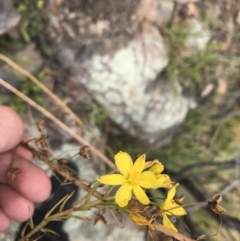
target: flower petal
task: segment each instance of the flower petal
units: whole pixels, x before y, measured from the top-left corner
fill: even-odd
[[[171,188],[172,186],[172,181],[171,181],[169,176],[165,174],[157,174],[156,176],[155,174],[156,181],[155,186],[151,187],[155,189],[158,188],[162,187]]]
[[[151,166],[148,170],[153,172],[155,174],[159,174],[164,170],[164,166],[160,163],[155,163],[155,164]]]
[[[139,202],[141,202],[141,203],[146,205],[150,203],[150,201],[143,189],[138,185],[134,185],[133,187],[133,191],[135,195]]]
[[[187,214],[184,208],[178,204],[173,200],[169,201],[165,201],[160,207],[160,209],[168,215],[173,215],[180,216],[185,215]]]
[[[143,155],[140,155],[134,163],[134,168],[133,166],[134,171],[140,173],[144,170],[145,164],[146,155],[145,154],[141,154]]]
[[[143,187],[146,188],[151,188],[155,185],[156,181],[154,173],[150,171],[145,171],[140,174],[140,175],[138,184]]]
[[[145,217],[137,213],[131,212],[130,211],[129,216],[130,220],[136,224],[138,225],[142,225],[147,226],[153,230],[154,230],[154,227],[152,225],[152,221],[150,218],[149,220]]]
[[[129,215],[130,220],[136,224],[139,225],[148,225],[150,223],[149,220],[145,219],[147,218],[137,213],[130,212]]]
[[[176,188],[179,184],[178,182],[176,185],[175,183],[175,187],[174,185],[168,192],[167,195],[167,199],[166,200],[168,201],[173,200],[174,197],[176,193]]]
[[[174,209],[171,211],[173,215],[180,216],[188,214],[187,213],[183,207],[181,206],[177,207],[179,208]]]
[[[133,165],[132,159],[131,158],[129,154],[125,152],[120,151],[120,152],[117,153],[114,158],[115,159],[115,163],[117,167],[121,174],[122,173],[124,176],[124,177],[128,178],[130,170],[132,169]]]
[[[109,175],[104,175],[99,178],[98,179],[99,182],[103,184],[110,185],[122,185],[126,180],[124,176],[120,174],[107,174]]]
[[[124,183],[119,189],[116,193],[115,198],[116,203],[121,207],[125,207],[128,203],[131,198],[132,194],[132,192],[131,192],[133,187],[131,187],[133,186],[127,183]]]
[[[150,167],[156,163],[161,163],[156,159],[152,160],[154,161],[147,161],[146,160],[144,169],[146,169]]]
[[[177,232],[179,231],[175,228],[175,227],[171,222],[168,217],[166,213],[163,213],[163,224],[164,226]]]
[[[178,204],[174,201],[172,201],[172,205],[170,210],[167,210],[173,215],[180,216],[185,215],[187,214],[184,208]]]

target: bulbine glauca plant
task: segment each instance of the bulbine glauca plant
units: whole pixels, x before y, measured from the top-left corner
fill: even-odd
[[[66,205],[73,194],[67,195],[58,202],[52,209],[48,211],[43,220],[39,224],[34,224],[31,217],[26,225],[32,229],[27,233],[25,232],[26,228],[21,231],[19,241],[36,240],[41,236],[47,233],[54,235],[59,235],[50,229],[45,228],[49,222],[59,220],[65,220],[72,217],[80,220],[89,221],[89,217],[85,216],[84,212],[91,209],[98,209],[99,213],[93,221],[94,226],[101,221],[108,228],[106,219],[101,211],[103,209],[116,210],[129,218],[135,225],[145,226],[152,232],[160,231],[181,241],[187,241],[200,240],[203,236],[193,239],[182,234],[175,225],[172,217],[187,215],[186,207],[190,205],[196,205],[196,203],[184,204],[182,203],[184,196],[176,196],[177,188],[179,184],[172,181],[169,175],[163,174],[164,166],[157,160],[146,161],[146,155],[141,153],[134,162],[128,153],[120,151],[114,156],[116,168],[109,173],[98,177],[94,182],[88,183],[66,166],[69,160],[64,158],[58,159],[53,157],[49,149],[46,135],[41,134],[40,138],[36,138],[21,144],[31,151],[36,159],[45,163],[51,168],[54,174],[60,175],[65,179],[64,184],[71,183],[86,191],[86,195],[75,202],[70,208]],[[205,202],[216,213],[220,215],[225,211],[219,204],[222,198],[220,194],[216,194],[211,201]],[[162,189],[166,189],[166,197],[161,200],[157,197],[150,197],[147,192],[151,189]],[[91,160],[88,152],[91,150],[89,146],[82,146],[77,154],[89,161]],[[10,169],[9,176],[13,181],[22,170]],[[100,192],[98,189],[104,186],[109,187]],[[91,195],[96,198],[90,199]],[[81,210],[81,215],[78,214]]]

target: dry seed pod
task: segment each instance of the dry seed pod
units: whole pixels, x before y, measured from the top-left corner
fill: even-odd
[[[40,120],[37,124],[36,122],[37,125],[37,129],[38,127],[39,132],[41,132],[43,128],[45,123],[45,119]]]
[[[208,204],[212,211],[216,213],[217,214],[221,214],[225,212],[225,211],[219,204],[222,200],[222,195],[220,194],[215,194],[210,202],[209,200],[208,203]]]
[[[66,164],[70,161],[64,158],[60,158],[62,159],[58,159],[57,161],[59,165],[63,166],[68,165]]]
[[[182,205],[182,201],[183,201],[185,197],[182,195],[178,197],[173,198],[175,199],[174,200],[178,205]]]
[[[94,223],[93,224],[95,225],[100,221],[106,225],[107,225],[107,222],[105,218],[102,214],[97,214],[94,220]]]
[[[41,133],[41,137],[35,140],[34,142],[36,146],[40,145],[42,147],[40,148],[47,149],[48,147],[48,143],[47,145],[46,139],[50,136],[42,134]]]
[[[15,167],[13,167],[9,169],[7,173],[7,177],[13,181],[14,180],[15,180],[18,174],[21,173],[20,169]]]
[[[39,150],[39,154],[43,157],[47,158],[49,154],[49,151],[44,149],[43,148],[40,152]]]
[[[90,146],[86,145],[85,145],[81,147],[79,153],[80,156],[86,159],[90,159],[89,155],[87,154],[89,153],[87,153],[90,148]]]
[[[153,214],[149,217],[147,218],[150,222],[151,224],[155,222],[155,221],[158,216],[158,215],[159,214],[155,213]]]
[[[128,210],[131,212],[138,213],[145,212],[151,209],[151,206],[149,205],[143,205],[137,200],[130,200],[128,206]]]

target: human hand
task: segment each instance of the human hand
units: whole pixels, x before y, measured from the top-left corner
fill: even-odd
[[[4,232],[10,224],[11,220],[22,222],[30,218],[34,210],[33,202],[42,202],[49,197],[51,190],[51,184],[49,179],[45,172],[31,162],[32,154],[27,150],[21,146],[19,144],[23,137],[24,125],[18,114],[8,107],[4,106],[0,106],[0,232]],[[19,168],[20,171],[14,179],[8,177],[8,170],[13,167]]]

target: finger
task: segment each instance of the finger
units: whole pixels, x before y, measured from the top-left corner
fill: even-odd
[[[3,212],[9,219],[14,220],[19,222],[23,222],[30,218],[32,216],[34,209],[33,203],[28,200],[22,196],[10,187],[6,185],[2,184],[0,184],[0,190],[1,196],[0,201],[0,205]]]
[[[22,121],[18,114],[10,108],[6,106],[0,106],[0,152],[3,152],[11,149],[17,145],[21,140],[23,136],[24,126]]]
[[[51,184],[49,178],[43,170],[27,160],[17,156],[14,157],[14,161],[12,163],[13,154],[9,152],[5,152],[7,153],[0,154],[1,163],[0,174],[0,182],[7,184],[17,191],[18,193],[22,195],[27,199],[33,202],[41,202],[45,200],[49,197],[51,190]],[[12,167],[19,169],[20,173],[18,173],[14,179],[8,177],[7,174]]]
[[[16,154],[27,160],[31,160],[33,156],[33,154],[31,152],[21,145],[20,144],[16,150]],[[31,140],[27,137],[25,136],[21,139],[23,140],[21,141],[26,143],[30,141]]]
[[[18,148],[13,148],[11,151],[11,153],[18,155],[18,156],[23,158],[27,160],[31,160],[33,156],[31,152],[24,147],[20,145],[18,146],[16,147]]]
[[[0,233],[6,231],[7,227],[8,228],[10,224],[10,219],[5,215],[1,209],[0,207]]]

